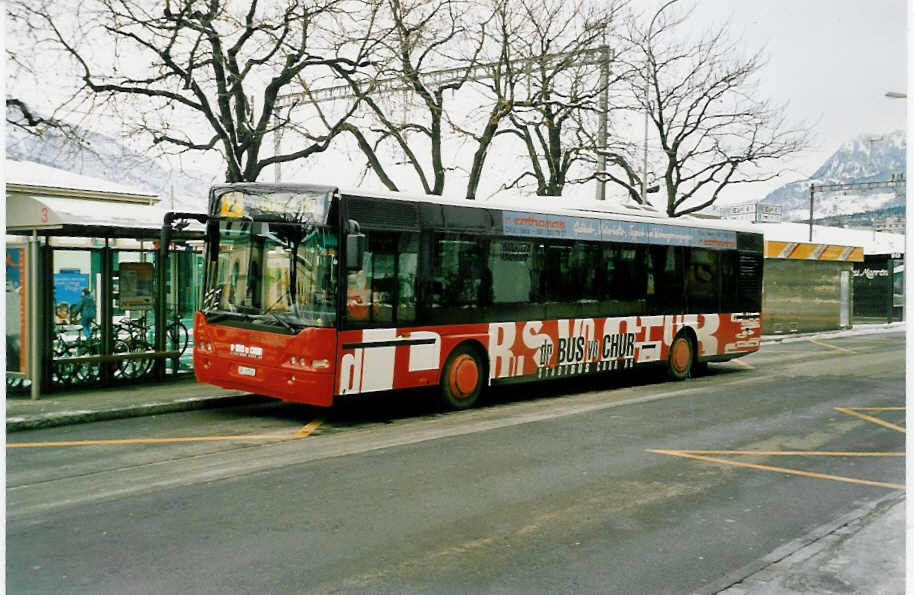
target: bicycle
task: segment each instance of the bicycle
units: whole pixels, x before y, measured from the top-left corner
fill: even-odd
[[[140,353],[153,351],[152,345],[147,339],[149,331],[144,319],[135,319],[125,318],[115,323],[114,328],[115,339],[112,351],[115,354]],[[115,377],[121,378],[136,379],[147,375],[152,371],[154,362],[152,358],[131,358],[120,360],[114,371]]]
[[[187,328],[176,312],[171,322],[166,328],[166,337],[168,341],[166,347],[179,352],[179,357],[183,355],[188,346],[189,340],[189,333]]]
[[[53,348],[54,360],[52,368],[52,382],[59,385],[82,384],[99,380],[101,371],[100,366],[97,362],[68,362],[67,359],[101,354],[100,328],[93,321],[90,325],[90,334],[88,338],[83,334],[81,326],[69,325],[60,325],[56,334]]]

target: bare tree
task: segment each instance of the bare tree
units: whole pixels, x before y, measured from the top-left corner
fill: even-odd
[[[385,0],[382,20],[392,33],[381,40],[381,57],[374,62],[378,67],[372,79],[344,74],[352,94],[362,102],[368,113],[368,122],[348,121],[342,128],[354,137],[368,160],[368,166],[389,190],[399,189],[389,170],[393,165],[391,157],[398,154],[415,174],[424,193],[442,195],[448,167],[443,151],[447,117],[446,98],[464,86],[476,62],[486,34],[482,25],[474,29],[468,16],[473,5],[467,0]],[[460,52],[468,48],[468,56]]]
[[[442,194],[447,172],[465,165],[463,147],[471,149],[465,197],[475,199],[495,138],[514,138],[514,148],[530,155],[529,170],[505,187],[521,186],[529,177],[536,180],[540,194],[560,194],[574,167],[586,163],[586,172],[572,182],[592,179],[599,96],[612,82],[600,79],[597,57],[602,55],[599,45],[619,7],[586,9],[587,3],[551,0],[544,5],[538,0],[385,0],[385,11],[379,20],[392,31],[383,44],[385,60],[376,56],[374,77],[365,77],[365,71],[348,76],[348,94],[361,100],[365,113],[342,124],[367,159],[367,166],[389,190],[398,190],[394,167],[406,164],[425,193]],[[480,105],[468,115],[461,112],[472,94]],[[461,99],[445,103],[458,94]],[[307,88],[300,96],[310,97]]]
[[[369,0],[327,0],[260,3],[256,0],[243,4],[225,0],[167,0],[163,3],[150,3],[140,0],[96,0],[83,3],[73,28],[64,28],[60,13],[43,4],[31,9],[32,15],[41,19],[57,44],[74,60],[84,91],[120,107],[131,100],[139,115],[138,127],[151,135],[154,144],[181,152],[217,150],[225,157],[227,181],[255,181],[266,166],[308,157],[327,148],[356,104],[320,134],[312,134],[310,143],[283,154],[263,156],[264,136],[288,124],[291,105],[283,114],[274,109],[279,93],[298,77],[314,71],[349,75],[367,64],[372,48],[371,31],[376,5]],[[324,31],[347,26],[360,33],[345,44],[330,44]],[[100,43],[111,49],[104,57],[97,53]]]
[[[593,179],[597,154],[598,122],[607,108],[600,103],[603,93],[617,84],[623,72],[614,68],[615,55],[608,46],[620,5],[614,2],[593,6],[583,2],[564,2],[560,0],[517,0],[518,19],[526,24],[523,31],[512,33],[512,56],[524,63],[524,68],[514,73],[522,77],[521,92],[516,87],[509,116],[511,133],[520,139],[528,160],[526,169],[506,187],[522,186],[529,180],[534,181],[537,195],[560,196],[567,183],[583,183]]]
[[[515,92],[520,82],[524,64],[522,59],[515,58],[514,51],[523,28],[519,25],[517,15],[512,6],[512,0],[495,0],[491,3],[494,33],[491,38],[492,47],[491,54],[485,54],[485,58],[493,58],[495,60],[483,66],[477,66],[480,76],[474,77],[474,82],[483,87],[490,101],[480,130],[476,131],[454,124],[454,128],[466,136],[472,138],[476,145],[469,171],[466,192],[466,199],[475,199],[482,178],[487,157],[497,135],[509,132],[502,127],[502,123],[511,113],[515,106]]]
[[[76,129],[64,122],[54,115],[47,115],[19,93],[22,87],[39,78],[31,59],[36,49],[41,46],[43,41],[30,18],[31,3],[24,0],[8,0],[5,7],[7,22],[7,42],[5,46],[7,82],[6,109],[6,122],[10,129],[16,129],[34,135],[41,136],[44,132],[52,129],[70,137],[76,137]],[[20,39],[18,45],[12,42],[13,35]],[[31,52],[21,52],[20,48],[30,47]]]
[[[633,21],[629,34],[631,53],[629,90],[634,100],[634,110],[648,115],[652,131],[659,140],[660,150],[657,154],[657,178],[666,202],[668,216],[678,216],[698,211],[713,204],[727,186],[771,179],[779,173],[761,167],[803,149],[807,143],[807,131],[786,125],[783,109],[764,99],[756,80],[763,63],[760,53],[741,58],[738,45],[727,40],[727,26],[710,31],[695,41],[675,39],[689,13],[677,17],[670,8],[680,0],[670,0],[655,13],[645,27]],[[632,164],[638,161],[632,153],[617,152],[609,154],[609,180],[624,188],[634,201],[643,202],[644,179]]]

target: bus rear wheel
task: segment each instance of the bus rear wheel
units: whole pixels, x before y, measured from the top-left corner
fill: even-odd
[[[451,354],[446,361],[441,378],[441,400],[446,407],[453,409],[466,409],[471,407],[477,402],[482,391],[485,373],[485,369],[476,350],[466,345],[460,345]]]
[[[667,371],[669,376],[675,380],[684,380],[690,377],[694,363],[695,357],[695,352],[692,341],[686,334],[680,333],[674,339],[671,345],[667,365]]]

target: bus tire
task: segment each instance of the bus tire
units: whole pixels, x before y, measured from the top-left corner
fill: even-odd
[[[672,341],[667,362],[667,372],[671,379],[678,380],[685,380],[691,376],[693,366],[695,362],[695,351],[694,344],[686,332],[680,332]]]
[[[441,379],[440,394],[442,403],[446,408],[460,410],[472,407],[478,400],[484,385],[486,370],[478,351],[478,350],[465,343],[460,345],[451,352],[444,366]]]

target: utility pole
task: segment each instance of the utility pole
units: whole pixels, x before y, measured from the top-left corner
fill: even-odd
[[[609,48],[604,44],[600,49],[602,56],[600,71],[600,81],[599,83],[601,91],[600,108],[600,120],[598,133],[597,168],[597,177],[596,200],[605,200],[605,194],[606,182],[604,178],[605,170],[606,157],[604,152],[607,144],[608,96],[609,65],[610,59]]]
[[[813,219],[814,205],[815,185],[811,183],[810,187],[809,210],[809,242],[812,242],[813,238]]]

